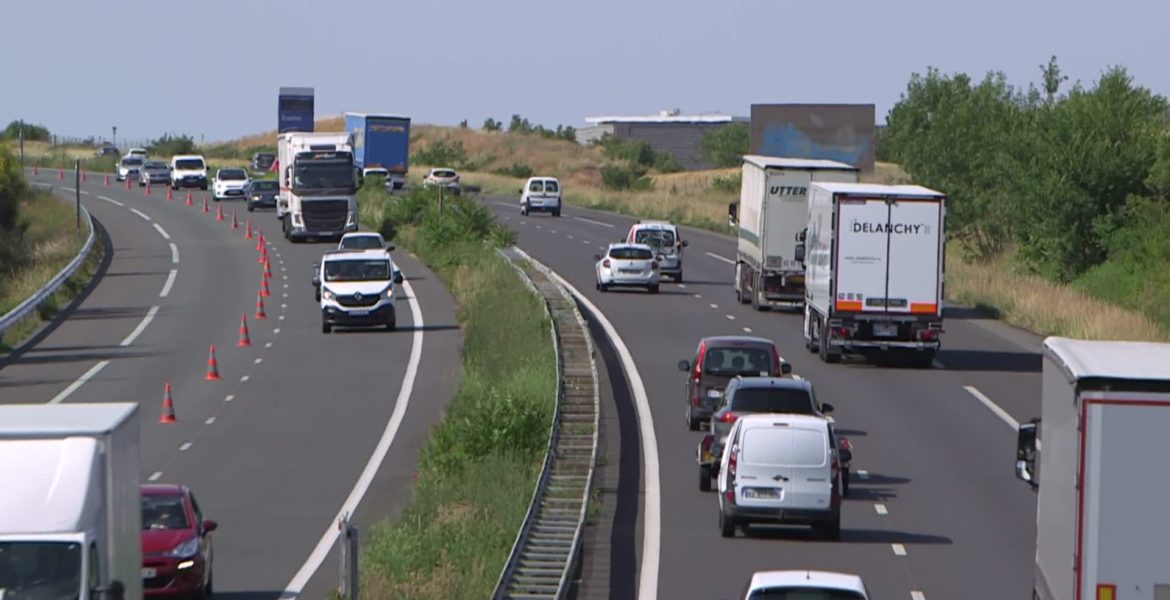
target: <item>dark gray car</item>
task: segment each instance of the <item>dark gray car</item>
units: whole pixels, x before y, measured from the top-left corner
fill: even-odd
[[[279,182],[276,180],[252,180],[248,190],[246,191],[247,209],[250,213],[258,207],[271,207],[275,209],[279,192]]]
[[[155,185],[167,185],[170,180],[170,170],[168,164],[162,161],[148,160],[143,162],[143,166],[139,172],[138,185],[142,187],[148,184]]]

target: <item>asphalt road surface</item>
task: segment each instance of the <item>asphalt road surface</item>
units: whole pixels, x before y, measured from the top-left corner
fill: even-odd
[[[114,249],[99,280],[79,306],[0,366],[0,403],[138,401],[142,417],[141,462],[142,480],[190,484],[208,517],[221,523],[213,535],[217,598],[267,598],[303,588],[305,597],[322,597],[337,585],[337,562],[329,544],[338,512],[348,500],[360,527],[401,509],[407,500],[418,449],[451,394],[458,375],[460,341],[452,301],[439,280],[408,254],[394,252],[409,285],[398,286],[398,332],[352,330],[323,335],[310,283],[311,265],[329,245],[286,243],[271,211],[246,212],[241,201],[224,201],[225,221],[215,220],[215,204],[207,194],[210,213],[200,210],[205,192],[193,191],[194,206],[185,206],[185,190],[166,201],[164,188],[124,190],[119,183],[105,186],[100,175],[89,174],[82,186],[82,201],[108,233]],[[245,218],[270,233],[271,297],[264,298],[267,320],[253,318],[262,274],[254,241],[243,240]],[[159,424],[164,385],[171,384],[178,424]],[[215,344],[220,381],[204,381],[210,345]],[[55,169],[31,178],[72,192],[72,180],[57,181]],[[237,347],[241,315],[247,315],[251,346]],[[423,321],[411,317],[416,301]],[[241,228],[230,228],[233,209]]]
[[[946,316],[943,350],[932,370],[880,367],[853,361],[828,366],[803,348],[799,313],[757,312],[736,302],[732,285],[736,242],[727,236],[687,229],[684,284],[664,283],[657,297],[640,291],[600,293],[594,289],[594,255],[625,236],[632,218],[567,206],[559,219],[544,215],[521,217],[515,197],[491,197],[484,200],[519,237],[519,246],[560,274],[599,307],[628,345],[647,390],[660,459],[661,527],[658,598],[731,598],[755,570],[801,568],[838,570],[862,575],[874,597],[949,600],[1029,597],[1034,554],[1035,498],[1028,486],[1014,478],[1015,422],[1039,416],[1039,338],[952,309]],[[717,526],[717,502],[713,492],[699,492],[694,452],[702,433],[688,431],[684,422],[684,376],[675,366],[680,359],[691,359],[701,336],[747,333],[774,339],[796,372],[814,382],[820,400],[834,404],[836,425],[855,445],[850,497],[843,502],[842,541],[818,542],[801,529],[755,529],[750,537],[721,538]]]

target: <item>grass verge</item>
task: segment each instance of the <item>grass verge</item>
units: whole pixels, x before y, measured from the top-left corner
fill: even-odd
[[[88,232],[85,228],[79,233],[75,227],[75,212],[72,206],[47,192],[32,192],[21,202],[19,234],[0,240],[0,279],[5,282],[0,288],[0,315],[6,313],[29,297],[49,281],[74,258],[83,245]],[[82,291],[98,268],[104,249],[96,242],[82,267],[32,313],[9,328],[0,339],[0,353],[6,353],[17,347],[43,322],[50,320]]]
[[[377,230],[414,253],[442,278],[458,303],[458,318],[465,331],[461,380],[455,395],[422,451],[411,502],[399,520],[378,525],[364,541],[361,560],[363,598],[437,599],[489,597],[525,514],[545,450],[555,394],[555,359],[542,299],[535,297],[493,248],[512,242],[512,236],[495,222],[487,208],[467,199],[447,199],[442,216],[435,209],[437,197],[428,190],[417,190],[400,197],[390,197],[378,184],[363,187],[361,202],[363,224]]]

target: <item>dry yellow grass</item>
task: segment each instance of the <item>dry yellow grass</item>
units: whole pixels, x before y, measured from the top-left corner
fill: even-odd
[[[1071,287],[1053,283],[1015,267],[1009,255],[987,264],[974,264],[964,261],[958,252],[949,252],[947,262],[947,290],[949,299],[970,305],[980,305],[995,308],[1006,322],[1041,335],[1057,335],[1093,340],[1170,341],[1170,333],[1155,321],[1137,312],[1124,309],[1094,298]]]

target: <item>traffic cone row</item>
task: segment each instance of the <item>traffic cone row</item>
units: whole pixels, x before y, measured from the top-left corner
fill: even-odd
[[[186,203],[185,201],[186,206],[193,206],[193,196],[192,194],[189,190],[186,194]]]
[[[64,173],[63,168],[59,168],[58,176],[58,180],[64,180]]]
[[[218,365],[215,353],[215,348],[214,344],[211,344],[209,354],[206,374],[205,375],[205,380],[210,381],[217,381],[221,379],[218,370]]]
[[[110,185],[110,179],[108,173],[104,175],[103,185],[107,187]]]
[[[268,256],[267,249],[267,245],[263,245],[261,249],[260,255],[258,256],[257,263],[263,264],[266,261]]]
[[[171,391],[171,386],[169,382],[164,385],[164,395],[162,409],[162,413],[159,420],[159,423],[165,424],[176,423],[176,418]]]
[[[258,293],[257,298],[254,319],[259,320],[263,320],[267,318],[264,305],[263,296]]]
[[[216,213],[215,219],[222,222],[225,218],[222,208],[222,204],[217,204]]]
[[[231,228],[234,229],[238,229],[239,225],[237,217],[237,212],[234,208],[232,213]]]
[[[237,343],[237,347],[246,347],[251,346],[250,337],[246,319],[246,315],[242,314],[239,330],[239,338]]]
[[[81,182],[85,182],[87,181],[86,174],[84,170],[80,170],[80,178]]]
[[[144,195],[148,196],[152,195],[152,190],[151,185],[148,181],[145,187]]]
[[[245,240],[249,240],[253,239],[253,236],[250,222],[250,218],[246,220],[245,234],[244,237]]]
[[[264,237],[262,231],[262,227],[258,227],[258,231],[257,244],[255,249],[259,253],[264,246]]]
[[[260,280],[260,290],[259,295],[262,297],[270,297],[271,295],[268,283],[268,279],[262,273]]]
[[[35,163],[34,162],[33,169],[33,174],[34,176],[38,175],[39,171],[38,165]]]
[[[124,178],[124,189],[127,191],[131,190],[131,183],[129,177]]]
[[[206,213],[209,212],[208,204],[206,195],[204,195],[202,199],[202,212]]]
[[[166,198],[168,200],[172,200],[174,199],[173,194],[173,189],[172,187],[168,185],[167,187]]]
[[[266,279],[271,279],[272,273],[270,267],[270,261],[266,259],[263,264],[263,274]]]

